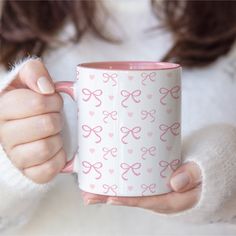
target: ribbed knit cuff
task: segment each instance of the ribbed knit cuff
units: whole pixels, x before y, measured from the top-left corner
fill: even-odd
[[[213,125],[195,132],[191,136],[187,138],[183,145],[183,157],[185,162],[193,161],[198,164],[202,172],[202,189],[200,198],[197,204],[193,208],[176,214],[170,215],[185,220],[195,222],[205,222],[226,221],[230,221],[236,214],[236,208],[225,210],[225,205],[230,201],[236,201],[235,197],[236,195],[236,128],[229,125],[221,124],[223,125]]]

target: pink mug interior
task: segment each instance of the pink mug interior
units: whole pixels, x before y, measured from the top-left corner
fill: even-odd
[[[174,69],[180,67],[180,65],[178,64],[166,62],[162,62],[144,61],[115,61],[111,62],[99,62],[83,63],[78,65],[79,67],[86,68],[96,69],[111,70],[163,70]]]

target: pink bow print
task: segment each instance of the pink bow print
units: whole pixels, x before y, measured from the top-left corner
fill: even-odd
[[[142,195],[146,194],[144,193],[148,191],[151,193],[155,193],[156,184],[149,184],[151,185],[142,184],[141,186],[142,190],[143,188]]]
[[[172,98],[177,99],[179,98],[180,85],[179,87],[178,85],[170,89],[166,88],[163,88],[165,87],[159,89],[159,92],[164,95],[160,98],[160,102],[162,105],[166,105],[167,104],[164,100],[168,95],[169,94],[170,94]]]
[[[109,117],[113,120],[117,120],[117,116],[116,118],[117,114],[117,111],[113,111],[109,112],[107,111],[103,111],[104,118],[103,119],[104,123],[107,123],[107,120]]]
[[[167,170],[168,166],[171,170],[173,172],[177,169],[180,164],[180,160],[178,159],[176,159],[170,162],[170,163],[166,161],[163,160],[159,162],[159,165],[164,168],[163,169],[160,173],[160,176],[163,178],[168,177],[162,173],[165,172]]]
[[[175,136],[179,135],[179,132],[177,131],[180,127],[180,123],[178,122],[173,123],[171,126],[164,125],[166,124],[161,124],[159,127],[162,132],[163,130],[163,132],[160,136],[161,141],[165,142],[167,141],[163,136],[169,131]]]
[[[141,113],[142,117],[143,115],[142,120],[148,119],[146,118],[150,117],[151,119],[150,123],[151,122],[154,122],[155,120],[155,116],[154,116],[156,112],[157,111],[153,109],[149,111],[145,110],[142,110]]]
[[[94,142],[99,143],[101,142],[101,136],[97,133],[99,133],[104,129],[100,126],[97,126],[93,128],[92,128],[87,125],[82,125],[82,127],[83,131],[87,134],[85,134],[82,136],[86,138],[89,137],[93,132],[96,137],[97,135],[98,140],[97,138],[97,141]]]
[[[157,72],[146,73],[144,72],[140,75],[143,77],[142,82],[143,85],[146,85],[146,83],[144,83],[144,81],[149,80],[153,82],[155,81],[156,73]]]
[[[104,83],[110,82],[108,81],[112,80],[113,82],[112,86],[116,86],[117,84],[116,78],[119,76],[115,73],[111,74],[105,73],[103,73],[103,75],[104,81],[103,79]]]
[[[92,91],[86,88],[84,88],[83,90],[82,88],[82,93],[87,97],[82,99],[84,100],[82,101],[86,101],[86,102],[90,100],[93,95],[94,99],[96,99],[98,103],[97,102],[96,107],[99,107],[101,105],[101,101],[99,97],[100,96],[101,96],[103,92],[102,91],[101,89],[98,89],[94,91]]]
[[[109,154],[110,155],[114,157],[118,156],[117,155],[117,148],[113,147],[115,148],[111,148],[109,149],[105,147],[102,148],[104,149],[102,149],[104,153],[103,156],[103,157],[106,161],[108,159],[106,158]]]
[[[141,95],[141,90],[135,90],[131,92],[130,92],[126,90],[122,90],[121,93],[122,96],[126,98],[121,101],[121,105],[126,108],[129,107],[125,104],[123,103],[128,100],[131,96],[132,100],[136,103],[139,103],[140,101],[141,100],[137,98]]]
[[[106,194],[110,192],[109,191],[113,193],[115,195],[117,195],[116,188],[117,190],[117,185],[111,185],[103,184],[104,192],[102,193]]]
[[[100,162],[97,162],[93,164],[92,164],[87,161],[83,161],[82,164],[82,165],[86,170],[83,171],[84,175],[85,174],[91,173],[89,172],[93,169],[97,174],[97,175],[96,179],[100,179],[102,176],[101,172],[97,169],[99,169],[104,165]]]
[[[143,153],[141,156],[143,160],[147,160],[146,159],[144,156],[148,154],[152,156],[155,156],[156,147],[154,146],[149,147],[151,148],[142,147],[141,150]]]
[[[121,142],[122,140],[123,144],[127,144],[127,141],[126,143],[125,139],[129,134],[131,134],[134,139],[138,139],[141,137],[137,135],[139,134],[138,133],[141,131],[141,127],[135,127],[131,129],[130,129],[127,127],[123,127],[125,126],[121,127],[120,131],[121,129],[121,132],[125,135],[121,138]]]
[[[121,163],[120,167],[125,171],[122,174],[122,176],[123,180],[127,180],[129,179],[125,176],[131,169],[131,172],[136,176],[138,176],[142,173],[135,171],[141,168],[141,163],[135,163],[132,165],[130,165],[126,163]]]

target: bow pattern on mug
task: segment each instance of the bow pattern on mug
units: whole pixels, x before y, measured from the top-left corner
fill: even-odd
[[[164,175],[164,173],[167,169],[169,167],[173,173],[176,170],[181,163],[179,159],[175,159],[170,162],[165,161],[163,160],[159,162],[159,165],[164,168],[163,169],[160,173],[160,175],[162,178],[166,178],[168,176]]]
[[[145,156],[149,154],[151,156],[155,156],[156,147],[154,146],[149,147],[151,148],[143,147],[141,149],[142,153],[143,152],[141,156],[142,159],[145,160],[146,160]]]
[[[103,119],[104,123],[108,123],[107,120],[109,117],[113,120],[117,120],[117,111],[113,111],[109,112],[107,111],[103,111],[104,118]]]
[[[121,139],[121,140],[123,144],[127,144],[127,141],[125,139],[130,133],[131,135],[134,139],[138,139],[141,137],[137,135],[139,134],[138,133],[141,131],[141,127],[137,127],[139,126],[130,129],[130,128],[123,126],[124,127],[120,127],[122,128],[120,129],[123,134],[124,134],[122,138]]]
[[[97,162],[93,164],[91,164],[91,163],[87,161],[83,161],[82,163],[82,167],[83,166],[85,170],[84,169],[83,173],[86,174],[90,173],[92,169],[97,173],[97,175],[96,179],[100,179],[102,176],[101,172],[98,169],[102,168],[103,164],[101,162]]]
[[[102,103],[99,97],[101,96],[103,92],[102,91],[101,89],[98,89],[94,91],[92,91],[86,88],[84,88],[83,87],[82,92],[85,96],[85,98],[83,98],[83,101],[87,101],[86,102],[90,100],[93,96],[94,98],[97,102],[98,103],[94,106],[98,107],[101,106]]]
[[[141,84],[145,86],[146,85],[145,81],[148,80],[152,82],[156,81],[155,80],[156,74],[156,72],[154,72],[148,73],[144,72],[140,75],[143,77]]]
[[[142,118],[140,119],[144,120],[148,118],[149,116],[151,118],[150,122],[154,122],[155,120],[155,115],[156,111],[157,110],[153,109],[149,111],[147,110],[142,110],[141,112]]]
[[[160,136],[161,141],[165,142],[168,140],[164,137],[169,130],[171,134],[175,136],[179,135],[178,129],[180,128],[180,123],[178,122],[173,123],[171,126],[169,126],[165,124],[161,124],[159,127],[162,132],[162,134]]]
[[[135,171],[141,168],[141,163],[135,163],[131,165],[130,165],[126,163],[121,163],[120,167],[125,171],[122,174],[122,179],[127,181],[128,179],[126,175],[127,173],[131,171],[131,173],[132,173],[136,176],[138,176],[142,173]]]
[[[149,185],[143,184],[141,186],[142,190],[143,188],[142,195],[144,196],[146,192],[153,193],[155,193],[156,184],[154,183]]]
[[[116,189],[118,188],[117,185],[113,184],[115,185],[111,185],[103,184],[104,192],[104,194],[108,194],[110,192],[114,194],[112,195],[117,195]]]
[[[91,137],[91,135],[93,132],[96,137],[97,137],[97,141],[94,142],[99,143],[101,142],[101,136],[97,133],[99,133],[104,129],[100,126],[97,126],[93,128],[89,127],[91,126],[86,125],[82,125],[82,128],[85,133],[83,136],[83,137],[88,138],[90,135]]]
[[[105,73],[103,73],[104,83],[108,83],[111,79],[112,83],[113,81],[112,86],[116,86],[117,84],[117,80],[115,79],[119,76],[115,73],[111,74]]]
[[[139,97],[141,94],[141,90],[135,90],[131,92],[130,92],[126,90],[121,90],[121,95],[126,98],[121,101],[121,105],[126,108],[128,107],[125,103],[130,97],[135,103],[139,103],[141,100],[140,101]]]
[[[116,157],[117,155],[117,148],[115,147],[108,149],[110,148],[103,147],[103,149],[102,149],[104,153],[103,156],[104,159],[107,160],[109,159],[105,158],[109,155],[113,157]]]
[[[160,98],[160,102],[162,105],[166,105],[167,103],[163,100],[170,94],[172,98],[177,99],[181,96],[179,94],[180,90],[180,86],[176,85],[178,86],[175,86],[170,89],[163,87],[159,89],[159,92],[164,95]]]

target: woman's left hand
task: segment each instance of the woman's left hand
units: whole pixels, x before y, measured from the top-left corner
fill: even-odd
[[[170,185],[173,190],[173,192],[161,195],[150,196],[140,197],[113,197],[94,194],[83,192],[82,193],[85,205],[101,203],[105,203],[115,205],[122,205],[127,206],[138,207],[148,209],[155,212],[162,213],[174,213],[182,211],[190,208],[194,206],[198,201],[201,191],[201,172],[199,166],[193,162],[190,162],[183,165],[176,170],[172,175],[170,181]]]

